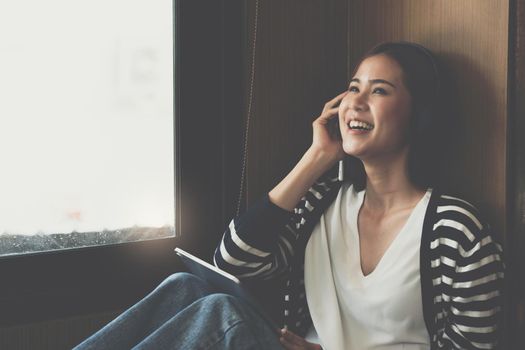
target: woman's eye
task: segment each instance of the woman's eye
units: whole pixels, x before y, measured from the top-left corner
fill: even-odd
[[[373,93],[378,92],[380,94],[385,95],[387,94],[385,90],[382,88],[375,88],[373,91]],[[348,88],[349,93],[350,92],[357,92],[359,91],[357,87],[356,86],[352,86]]]

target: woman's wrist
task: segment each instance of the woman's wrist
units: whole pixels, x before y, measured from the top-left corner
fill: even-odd
[[[270,201],[276,205],[291,212],[302,196],[306,193],[313,183],[335,164],[337,160],[322,152],[312,149],[308,149],[301,159],[287,176],[276,186],[269,192]]]
[[[334,166],[338,162],[337,155],[330,154],[321,150],[311,147],[304,153],[306,154],[302,157],[306,157],[310,161],[317,165],[318,169],[321,174]]]

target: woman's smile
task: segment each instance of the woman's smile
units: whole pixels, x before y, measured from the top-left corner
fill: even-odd
[[[350,119],[346,124],[348,133],[354,135],[364,135],[368,134],[374,129],[374,125],[372,123],[364,121],[357,119]]]

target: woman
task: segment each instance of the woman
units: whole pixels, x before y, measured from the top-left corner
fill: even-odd
[[[438,66],[431,53],[420,45],[401,42],[379,44],[368,53],[357,67],[347,91],[327,103],[321,115],[313,123],[313,143],[295,168],[273,189],[240,218],[231,223],[215,256],[215,265],[246,279],[281,279],[288,288],[284,293],[283,320],[291,330],[310,339],[318,333],[323,347],[330,349],[491,349],[497,346],[503,272],[501,249],[478,217],[476,209],[463,200],[440,193],[435,186],[443,165],[437,160],[443,157],[443,142],[457,123],[448,119],[450,112],[445,109]],[[350,155],[351,180],[342,184],[339,180],[333,164]],[[290,349],[294,343],[304,347],[315,347],[302,339],[291,336],[282,342]],[[327,126],[333,118],[337,118],[342,139],[331,136]]]
[[[202,280],[187,274],[173,274],[145,298],[80,345],[77,349],[94,348],[256,349],[384,349],[492,349],[497,347],[501,311],[503,267],[501,248],[479,218],[476,209],[463,200],[440,193],[435,187],[439,168],[440,146],[435,132],[449,127],[443,121],[439,70],[430,52],[421,46],[406,42],[379,44],[366,54],[356,68],[347,90],[326,104],[321,115],[313,122],[313,142],[296,166],[279,184],[238,218],[232,220],[213,256],[216,265],[267,292],[273,287],[282,292],[281,301],[276,307],[280,309],[282,330],[273,330],[247,305],[233,297],[212,293]],[[336,164],[345,158],[351,179],[342,182]],[[340,134],[331,133],[329,124],[338,121]]]

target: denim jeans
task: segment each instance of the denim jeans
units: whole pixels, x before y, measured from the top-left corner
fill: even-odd
[[[187,273],[177,273],[168,277],[148,295],[73,349],[75,350],[96,349],[109,349],[113,350],[124,349],[227,349],[283,349],[279,341],[277,333],[250,305],[238,298],[229,295],[213,293],[209,285],[198,277]]]

